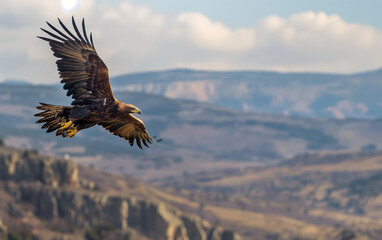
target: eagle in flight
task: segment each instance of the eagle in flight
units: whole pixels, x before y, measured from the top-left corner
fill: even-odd
[[[47,129],[47,133],[56,131],[56,136],[72,137],[80,130],[99,125],[115,135],[128,140],[130,145],[133,146],[134,142],[142,149],[142,143],[147,147],[149,147],[148,143],[160,142],[149,135],[143,122],[138,118],[133,115],[133,113],[141,114],[140,109],[132,104],[127,104],[116,99],[113,94],[110,83],[107,67],[98,55],[93,44],[92,33],[90,33],[90,42],[86,33],[84,19],[82,21],[83,36],[77,27],[73,17],[72,18],[72,24],[75,31],[76,35],[69,31],[67,27],[58,19],[60,25],[66,33],[64,33],[49,23],[47,21],[48,26],[54,31],[48,31],[42,28],[40,29],[53,38],[38,37],[48,42],[55,57],[60,58],[56,62],[63,87],[67,92],[67,96],[71,96],[74,100],[70,106],[60,106],[43,103],[36,107],[41,112],[34,115],[41,118],[35,123],[44,123],[41,129]]]

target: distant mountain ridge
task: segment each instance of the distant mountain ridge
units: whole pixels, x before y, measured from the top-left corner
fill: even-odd
[[[143,179],[163,178],[167,176],[191,173],[211,169],[241,168],[283,160],[308,151],[335,150],[354,150],[369,149],[378,150],[382,149],[382,120],[360,120],[355,119],[345,120],[304,118],[265,114],[260,114],[233,110],[211,104],[188,100],[172,99],[151,94],[122,91],[116,91],[115,96],[120,100],[139,106],[142,111],[142,118],[151,134],[165,139],[161,143],[155,144],[149,149],[142,151],[138,148],[132,148],[123,140],[109,133],[99,126],[79,132],[74,138],[66,139],[47,134],[34,122],[38,119],[32,115],[37,112],[35,107],[39,101],[53,104],[70,105],[71,99],[65,96],[65,92],[59,86],[13,86],[0,84],[0,136],[8,145],[32,149],[38,149],[42,152],[61,156],[70,155],[85,164],[93,163],[100,169],[132,175]],[[113,160],[113,164],[107,161],[99,159],[100,155]]]
[[[5,80],[1,82],[1,84],[10,85],[20,86],[25,85],[30,85],[32,84],[27,81],[16,79],[5,79]]]
[[[352,74],[300,73],[284,73],[265,71],[202,71],[186,69],[174,69],[174,70],[146,72],[123,75],[111,78],[114,89],[120,91],[124,90],[149,93],[168,97],[210,102],[217,105],[245,111],[308,117],[351,118],[377,118],[382,117],[382,97],[379,90],[382,84],[382,69],[367,72]]]
[[[215,105],[243,111],[288,116],[330,118],[342,119],[349,118],[362,118],[369,119],[382,118],[382,96],[379,90],[382,86],[382,69],[351,74],[295,72],[287,73],[267,71],[206,71],[187,69],[176,69],[160,71],[152,71],[128,74],[112,77],[111,82],[113,90],[121,92],[140,92],[163,96],[175,99],[185,99],[211,103]],[[29,84],[28,82],[19,80],[5,80],[3,84],[20,86]],[[54,85],[59,85],[58,81]]]

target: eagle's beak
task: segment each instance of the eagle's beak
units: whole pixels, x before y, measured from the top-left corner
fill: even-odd
[[[141,114],[141,110],[137,108],[133,110],[132,109],[132,113],[134,113]]]

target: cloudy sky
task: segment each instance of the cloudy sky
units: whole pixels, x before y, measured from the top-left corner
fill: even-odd
[[[260,70],[328,72],[349,73],[374,69],[382,67],[382,21],[380,17],[382,1],[328,0],[287,0],[242,0],[238,1],[228,0],[160,0],[79,0],[76,5],[76,0],[1,0],[0,5],[0,81],[7,79],[17,79],[40,83],[56,83],[58,78],[56,71],[55,60],[46,43],[34,37],[43,34],[38,28],[46,27],[45,20],[57,25],[57,16],[69,25],[72,14],[78,21],[84,16],[87,22],[87,30],[93,32],[97,52],[109,67],[111,76],[140,71],[157,70],[182,67],[187,68],[218,70]]]

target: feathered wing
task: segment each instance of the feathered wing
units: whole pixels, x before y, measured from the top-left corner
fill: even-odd
[[[82,23],[83,37],[75,24],[74,18],[72,18],[72,24],[77,36],[70,32],[62,22],[58,19],[61,26],[64,30],[66,34],[59,30],[49,23],[47,22],[48,26],[54,31],[54,33],[41,28],[41,30],[54,38],[38,37],[44,40],[48,41],[55,56],[59,58],[56,62],[63,87],[67,92],[67,96],[71,96],[74,100],[71,105],[84,105],[101,101],[114,101],[115,99],[111,89],[107,67],[98,55],[94,47],[92,36],[90,32],[90,42],[87,36],[83,19]]]
[[[141,141],[147,147],[149,147],[148,143],[152,144],[152,142],[158,142],[162,140],[156,140],[151,137],[148,133],[144,124],[140,119],[130,114],[128,118],[124,120],[120,120],[108,122],[100,122],[99,125],[100,125],[113,134],[125,139],[128,140],[130,145],[133,146],[135,140],[138,146],[142,149]]]
[[[87,36],[84,21],[82,21],[82,27],[83,35],[79,32],[73,17],[72,22],[76,35],[70,32],[62,22],[58,19],[59,23],[65,32],[59,30],[49,23],[46,24],[54,31],[42,30],[53,38],[38,37],[48,42],[55,56],[59,58],[56,62],[63,87],[67,92],[67,96],[72,96],[73,100],[72,105],[85,105],[97,102],[107,103],[115,102],[116,100],[113,95],[109,80],[108,69],[95,50],[91,32],[90,35],[90,42]],[[155,140],[149,135],[143,122],[139,119],[130,114],[127,119],[123,120],[107,121],[98,123],[113,134],[130,141],[129,142],[132,147],[136,140],[136,144],[142,149],[142,143],[149,148],[148,143],[158,142],[162,140]]]

